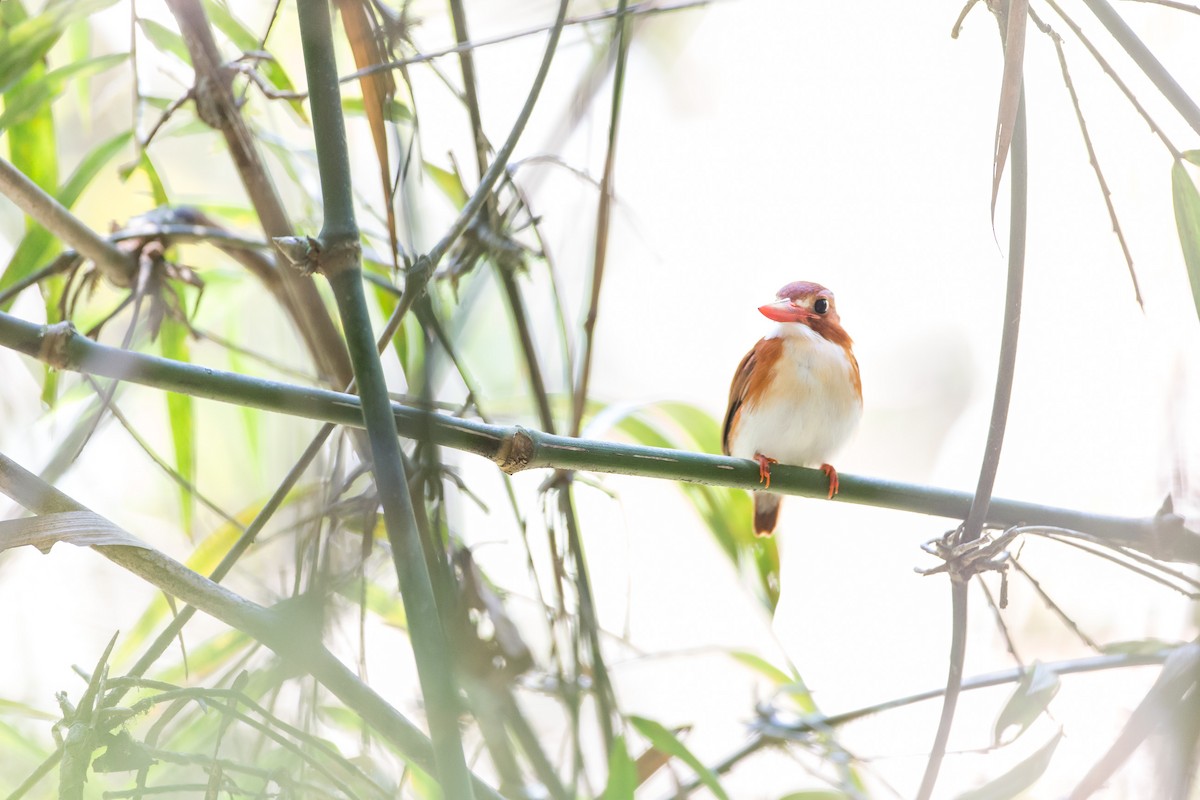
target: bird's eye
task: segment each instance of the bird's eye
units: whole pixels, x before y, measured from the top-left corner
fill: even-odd
[[[813,308],[816,313],[822,315],[828,312],[830,305],[829,300],[825,298],[818,298],[815,302]]]

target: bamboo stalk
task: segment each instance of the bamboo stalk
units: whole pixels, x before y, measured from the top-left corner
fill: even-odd
[[[329,279],[342,321],[353,370],[361,398],[360,412],[369,437],[372,465],[410,634],[419,680],[426,707],[438,779],[445,797],[473,800],[473,792],[458,725],[460,705],[454,669],[428,565],[432,542],[422,542],[393,420],[388,391],[374,337],[363,286],[359,232],[354,213],[350,166],[327,0],[299,0],[298,17],[308,83],[325,219],[317,241],[309,240],[307,259]]]
[[[113,378],[208,399],[354,427],[364,426],[357,396],[257,378],[103,346],[79,334],[68,324],[40,325],[0,312],[0,344],[60,368]],[[508,473],[537,468],[564,469],[640,476],[752,490],[759,487],[758,466],[753,462],[716,455],[552,435],[518,426],[489,425],[392,403],[398,433],[410,437],[427,425],[433,443],[491,459]],[[1040,524],[1085,531],[1109,543],[1125,545],[1164,560],[1200,563],[1200,534],[1184,529],[1179,518],[1168,514],[1138,518],[1110,516],[1008,499],[992,498],[984,526],[1003,529],[1018,524]],[[961,520],[966,517],[973,497],[970,493],[844,474],[836,500]],[[828,482],[820,471],[780,464],[772,468],[772,491],[809,497],[825,497]]]
[[[321,644],[319,629],[304,626],[277,610],[265,608],[244,598],[198,574],[157,550],[122,545],[98,545],[92,549],[166,593],[253,637],[316,679],[390,743],[407,759],[425,770],[431,770],[434,762],[431,743],[418,728],[363,682]],[[90,510],[0,453],[0,492],[37,514]],[[500,800],[499,794],[475,777],[475,788],[479,797]]]

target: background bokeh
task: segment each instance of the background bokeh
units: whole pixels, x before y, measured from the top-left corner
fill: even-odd
[[[865,412],[859,435],[835,462],[841,472],[973,491],[986,435],[1000,330],[1007,254],[1006,188],[991,220],[992,153],[1002,56],[995,23],[982,5],[971,12],[958,40],[950,37],[958,3],[718,1],[701,8],[643,17],[635,25],[618,143],[613,226],[598,327],[593,397],[610,405],[686,400],[720,418],[737,361],[770,324],[754,310],[788,280],[811,279],[833,288],[863,371]],[[1016,382],[996,495],[1115,515],[1149,516],[1173,487],[1182,510],[1196,515],[1200,341],[1171,208],[1170,156],[1081,47],[1067,43],[1072,74],[1141,282],[1146,308],[1139,310],[1049,39],[1031,27],[1026,57],[1031,199],[1025,296]],[[621,708],[672,725],[692,725],[687,744],[708,764],[737,747],[765,687],[727,652],[744,649],[798,669],[824,711],[838,712],[944,683],[950,637],[947,579],[914,574],[934,562],[917,548],[955,522],[839,503],[790,498],[781,525],[782,597],[774,620],[766,618],[674,485],[607,475],[576,492]],[[0,638],[17,657],[0,658],[0,686],[23,702],[53,710],[53,692],[72,684],[71,663],[91,664],[111,634],[135,619],[154,593],[87,552],[59,546],[49,555],[12,551],[0,557]],[[545,93],[516,155],[515,178],[539,215],[571,314],[585,310],[596,186],[542,154],[599,177],[608,123],[605,83],[564,136],[572,95],[593,54],[586,39],[609,35],[602,23],[566,32]],[[1194,605],[1119,569],[1046,542],[1026,545],[1021,561],[1084,631],[1099,642],[1195,636]],[[170,553],[186,558],[175,491],[115,425],[106,425],[59,484],[64,490]],[[259,416],[248,451],[246,422],[237,410],[200,402],[202,489],[226,508],[241,509],[269,492],[316,426]],[[1157,673],[1150,668],[1066,679],[1053,713],[1067,734],[1035,797],[1059,797],[1108,745]],[[0,450],[34,469],[47,462],[82,393],[48,414],[38,402],[39,367],[0,350]],[[286,322],[243,285],[236,268],[194,248],[210,286],[200,310],[210,325],[302,369],[305,361]],[[903,797],[914,792],[940,709],[936,701],[851,726],[842,741]],[[529,420],[523,377],[513,366],[510,323],[494,289],[481,291],[458,336],[481,387],[508,419]],[[524,558],[507,517],[461,501],[453,523],[493,582],[513,592],[512,613],[535,618]],[[484,127],[500,142],[524,98],[545,39],[536,35],[477,51]],[[155,149],[174,196],[195,202],[243,202],[216,136],[163,137]],[[1142,3],[1122,3],[1118,10],[1193,95],[1200,94],[1200,17]],[[460,106],[430,71],[412,71],[425,160],[470,174],[474,155]],[[1024,582],[1013,580],[1006,618],[1025,660],[1071,658],[1087,652]],[[56,104],[64,152],[79,152],[129,119],[129,73],[116,70],[92,84],[92,114],[75,119],[69,94]],[[1177,146],[1195,149],[1197,140],[1078,3],[1066,3]],[[1005,752],[950,758],[940,786],[946,797],[993,777],[1050,738],[1056,723],[1047,721]],[[299,185],[281,182],[296,218],[319,218],[307,134],[279,110],[258,102],[260,120],[304,165]],[[77,213],[100,231],[153,206],[144,184],[113,178],[86,194]],[[733,798],[773,797],[811,781],[797,761],[776,752],[725,780]],[[554,3],[469,3],[477,40],[549,21]],[[951,749],[986,749],[1005,688],[964,696]],[[973,595],[967,675],[1012,666],[991,616]],[[121,406],[165,453],[170,444],[162,400],[153,390],[129,389]],[[536,264],[524,284],[540,348],[559,348],[544,265]],[[418,249],[435,241],[454,210],[427,180],[417,191],[428,209],[409,233]],[[419,42],[432,49],[453,43],[443,6],[413,2]],[[164,94],[180,94],[189,81],[183,64],[147,55],[140,79]],[[94,17],[95,49],[127,50],[128,10],[121,4]],[[492,465],[465,455],[458,458],[462,479],[493,508],[503,495]],[[365,205],[378,196],[368,133],[352,118],[350,136]],[[414,702],[410,672],[380,667],[400,651],[383,644],[372,655],[373,672],[402,704]],[[1120,774],[1106,797],[1142,797],[1155,763],[1148,755]],[[283,13],[273,46],[300,80],[300,59],[293,12]],[[234,583],[250,595],[287,590],[286,569]],[[20,239],[21,214],[0,202],[0,256]],[[222,352],[197,344],[195,360],[229,367]],[[517,493],[534,498],[543,475],[517,477]],[[14,311],[37,320],[41,301],[27,295]],[[272,4],[237,9],[249,22]]]

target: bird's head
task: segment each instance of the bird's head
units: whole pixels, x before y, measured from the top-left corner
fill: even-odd
[[[850,338],[842,327],[832,292],[820,284],[804,281],[796,281],[786,285],[779,290],[776,301],[759,307],[759,311],[773,321],[784,323],[798,323],[807,327],[830,342],[846,346],[850,345]]]

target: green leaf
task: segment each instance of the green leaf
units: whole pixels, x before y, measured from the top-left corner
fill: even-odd
[[[42,12],[32,17],[27,17],[19,2],[0,2],[0,87],[0,93],[6,92],[39,64],[69,24],[75,20],[84,18],[101,9],[114,4],[118,0],[57,0],[46,5]]]
[[[468,196],[461,179],[457,174],[441,168],[429,162],[424,162],[424,167],[426,172],[438,187],[452,203],[456,209],[460,209],[467,203]]]
[[[213,25],[225,35],[235,47],[245,52],[257,51],[262,49],[260,38],[233,16],[226,3],[215,0],[204,0],[204,8]],[[257,62],[256,68],[269,85],[279,92],[295,92],[295,87],[286,71],[279,62],[273,59],[262,59]],[[309,122],[302,100],[288,100],[288,104],[301,120]]]
[[[411,110],[402,102],[394,98],[388,98],[383,109],[385,118],[392,123],[401,123],[411,121],[413,117]],[[363,98],[351,96],[342,98],[343,112],[348,115],[365,116],[365,104]]]
[[[67,84],[71,79],[85,77],[102,72],[128,60],[127,52],[81,60],[49,72],[30,82],[23,82],[4,95],[4,111],[0,115],[0,130],[10,128],[27,120],[63,93]]]
[[[175,458],[175,469],[185,481],[194,486],[196,478],[196,462],[195,423],[193,399],[191,395],[166,391],[165,396]],[[173,318],[165,318],[159,332],[160,355],[169,360],[186,363],[190,362],[189,332],[186,326]],[[180,491],[182,528],[190,534],[192,530],[195,500],[193,493],[181,484]]]
[[[1148,639],[1111,642],[1104,644],[1101,648],[1101,652],[1105,654],[1138,656],[1143,655],[1154,655],[1171,651],[1181,646],[1182,642],[1165,640],[1154,638],[1146,638]]]
[[[739,490],[683,482],[680,487],[718,544],[737,568],[752,572],[760,599],[769,611],[774,609],[779,595],[779,557],[775,539],[755,537],[751,529],[752,507],[749,493]],[[697,406],[679,402],[604,407],[590,419],[585,436],[598,437],[614,427],[636,442],[644,445],[715,453],[720,452],[721,429],[716,420]]]
[[[1035,783],[1045,771],[1063,735],[1061,729],[1050,741],[1005,774],[983,786],[958,795],[956,800],[1009,800],[1019,795]]]
[[[684,762],[696,773],[698,779],[720,800],[729,800],[728,796],[721,786],[715,773],[706,766],[669,730],[657,722],[639,716],[629,716],[629,721],[637,731],[659,750]]]
[[[732,658],[765,677],[777,687],[793,683],[795,678],[790,676],[761,657],[745,651],[734,651],[730,653]]]
[[[994,743],[998,746],[1006,742],[1004,738],[1010,728],[1017,727],[1016,731],[1007,742],[1012,742],[1022,734],[1044,712],[1059,690],[1061,683],[1059,676],[1055,671],[1035,661],[1024,673],[1010,698],[998,716],[994,730]]]
[[[373,582],[366,582],[364,598],[364,583],[360,580],[338,590],[340,595],[357,605],[365,605],[366,609],[376,615],[386,624],[400,630],[407,630],[407,620],[404,608],[400,598],[394,590],[386,589]]]
[[[633,760],[630,756],[623,735],[619,735],[614,738],[609,760],[609,769],[607,783],[600,800],[634,800],[634,794],[637,784],[637,777],[636,768]]]
[[[1172,168],[1172,191],[1177,228],[1193,298],[1198,317],[1200,317],[1200,193],[1181,160],[1177,160]],[[1190,151],[1185,156],[1195,164],[1198,151]]]
[[[164,26],[150,19],[139,17],[137,21],[142,32],[154,47],[161,52],[169,53],[175,56],[185,64],[191,65],[190,53],[183,38],[179,33]]]

